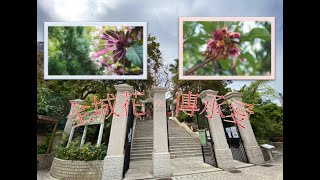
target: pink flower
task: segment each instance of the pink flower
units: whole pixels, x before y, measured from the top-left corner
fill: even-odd
[[[230,34],[229,32],[229,37],[232,39],[236,38],[240,39],[240,33],[235,32],[231,32]]]
[[[229,52],[229,56],[236,58],[240,55],[241,52],[239,48],[233,47],[231,48],[230,48]]]
[[[95,58],[97,58],[107,53],[112,52],[113,52],[113,58],[114,62],[118,62],[120,60],[125,58],[126,51],[126,47],[128,44],[128,40],[125,35],[121,34],[121,32],[113,31],[114,30],[110,30],[100,35],[100,38],[107,41],[107,42],[105,45],[105,49],[100,50],[96,52]]]
[[[221,29],[216,29],[216,30],[212,32],[212,37],[213,38],[208,41],[207,46],[209,57],[215,61],[220,59],[220,58],[224,59],[228,59],[229,57],[233,58],[237,58],[240,55],[241,51],[237,46],[236,48],[236,41],[228,40],[227,42],[227,38],[235,39],[236,38],[240,39],[240,33],[236,32],[229,32],[227,28],[223,28],[220,30]]]

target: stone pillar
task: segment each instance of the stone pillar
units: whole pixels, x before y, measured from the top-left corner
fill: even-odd
[[[125,108],[128,112],[129,103],[130,101],[130,97],[126,98],[125,93],[126,91],[132,94],[133,92],[133,87],[126,84],[122,84],[120,85],[115,85],[115,89],[117,90],[116,100],[116,104],[114,108],[114,112],[121,115],[117,116],[113,115],[112,124],[110,133],[110,137],[108,146],[107,155],[104,160],[103,168],[102,180],[118,179],[122,179],[124,162],[124,147],[126,135],[127,121],[127,117],[125,112]],[[126,107],[123,107],[126,101],[128,100]]]
[[[62,140],[66,140],[69,136],[72,128],[72,119],[70,118],[68,118],[66,123],[65,125],[64,132],[62,136]],[[72,104],[75,103],[80,105],[85,101],[80,99],[75,99],[73,100],[69,100],[69,101],[71,105],[70,111],[71,113],[72,108]]]
[[[170,154],[168,150],[167,122],[166,117],[166,106],[165,93],[167,92],[167,88],[161,87],[153,87],[152,90],[154,94],[153,95],[153,151],[152,157],[153,163],[153,175],[156,177],[170,177],[171,175],[170,158]]]
[[[146,112],[145,107],[145,101],[141,101],[142,105],[141,110],[141,112],[145,112],[146,114],[145,110]],[[142,118],[142,120],[145,120],[146,115],[143,115]]]
[[[172,118],[176,117],[174,115],[175,107],[174,100],[171,105],[171,120],[175,120]]]
[[[250,123],[248,114],[246,113],[244,121],[241,121],[241,124],[246,128],[239,127],[238,125],[239,132],[243,141],[245,150],[248,158],[249,162],[255,164],[259,164],[264,163],[264,160],[263,155],[261,149],[258,144],[255,137],[254,133],[252,129],[251,123]],[[237,101],[242,102],[242,95],[244,94],[237,92],[229,92],[225,95],[225,99],[230,103],[232,103],[233,100]]]
[[[234,162],[231,150],[228,145],[224,130],[224,129],[220,115],[217,107],[215,104],[213,113],[212,118],[208,117],[211,116],[211,112],[213,103],[212,103],[216,98],[218,91],[209,90],[205,90],[200,93],[199,98],[202,98],[201,99],[204,104],[207,100],[209,102],[207,108],[208,124],[209,122],[210,131],[214,145],[214,150],[217,163],[217,167],[227,170],[231,170],[235,168],[234,163]]]

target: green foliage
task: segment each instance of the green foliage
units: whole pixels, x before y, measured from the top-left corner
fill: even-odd
[[[37,154],[44,154],[46,152],[49,145],[49,142],[51,137],[51,133],[48,133],[44,139],[39,146],[38,144],[37,147]]]
[[[224,70],[226,70],[230,69],[229,60],[227,59],[228,60],[220,59],[219,58],[219,62],[221,66]]]
[[[237,47],[241,49],[241,55],[237,58],[231,58],[227,60],[213,60],[196,70],[191,75],[219,75],[228,76],[232,75],[239,76],[249,75],[254,76],[261,75],[259,76],[269,75],[271,71],[271,25],[268,21],[264,22],[256,21],[254,25],[249,25],[244,22],[216,21],[217,22],[203,21],[188,21],[183,23],[183,36],[184,40],[183,47],[183,71],[186,72],[202,64],[207,59],[207,43],[212,37],[212,33],[216,30],[221,30],[222,28],[226,28],[231,32],[240,32],[240,42],[237,42]],[[244,30],[249,28],[249,32]]]
[[[177,117],[177,119],[181,122],[188,122],[189,123],[195,121],[195,116],[191,117],[189,116],[191,115],[185,114],[180,112]]]
[[[76,140],[78,141],[72,142],[70,143],[69,147],[61,147],[61,146],[56,149],[55,156],[56,157],[60,159],[69,160],[89,161],[96,160],[103,160],[106,155],[107,147],[106,145],[102,144],[98,147],[95,145],[93,145],[89,142],[80,147],[80,139]]]
[[[247,35],[243,35],[246,36],[245,40],[247,41],[251,41],[255,39],[253,38],[257,38],[262,39],[266,41],[269,41],[271,39],[271,35],[268,30],[267,30],[263,28],[253,28]]]
[[[277,94],[274,89],[273,89],[267,85],[267,81],[254,81],[248,86],[243,86],[240,91],[243,95],[242,99],[244,103],[254,104],[253,112],[255,113],[250,116],[250,121],[256,137],[260,140],[270,141],[274,137],[283,137],[283,108],[269,101],[277,97]],[[270,100],[264,100],[267,96]]]
[[[133,63],[134,64],[141,68],[142,68],[143,62],[143,47],[137,43],[134,43],[132,46],[127,49],[126,55],[127,59]]]
[[[60,124],[64,123],[66,120],[66,116],[68,115],[69,109],[68,104],[67,106],[65,97],[43,85],[39,85],[37,89],[37,114],[42,115],[53,117],[58,119]]]
[[[85,28],[80,26],[75,27],[49,27],[48,34],[48,74],[51,75],[95,75],[97,71],[96,70],[94,64],[90,60],[88,56],[89,48],[91,41]]]
[[[283,123],[282,125],[283,119],[283,111],[282,107],[278,107],[277,105],[273,103],[269,103],[269,104],[257,106],[253,108],[254,114],[250,115],[250,119],[252,126],[252,127],[258,139],[262,139],[270,141],[272,137],[282,137],[283,135]]]

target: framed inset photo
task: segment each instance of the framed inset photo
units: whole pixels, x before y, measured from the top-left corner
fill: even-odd
[[[124,80],[131,79],[147,79],[147,22],[44,22],[44,79],[63,79],[67,80],[76,79],[103,79],[107,80],[114,79],[120,79]]]
[[[179,79],[184,80],[271,80],[275,79],[275,17],[179,17]]]

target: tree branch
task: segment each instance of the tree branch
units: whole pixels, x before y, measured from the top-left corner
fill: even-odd
[[[90,91],[86,93],[81,99],[83,100],[90,94],[96,93],[96,91]]]
[[[185,72],[185,75],[188,75],[192,73],[198,69],[209,63],[211,60],[212,59],[205,59],[203,62],[189,69]]]

